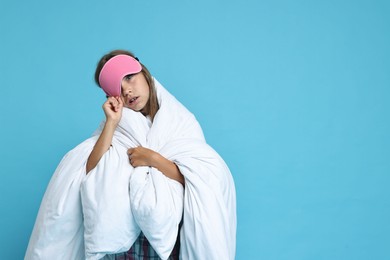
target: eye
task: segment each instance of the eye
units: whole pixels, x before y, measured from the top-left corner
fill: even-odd
[[[126,81],[129,81],[133,76],[133,74],[128,74],[130,75],[127,75],[124,77]]]

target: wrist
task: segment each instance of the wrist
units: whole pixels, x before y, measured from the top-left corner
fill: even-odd
[[[105,126],[111,128],[115,129],[117,126],[119,122],[119,121],[109,118],[108,117],[105,123]]]
[[[165,162],[163,161],[167,159],[163,157],[163,156],[156,152],[154,152],[151,158],[152,158],[151,165],[153,167],[159,170],[161,170],[161,165]]]

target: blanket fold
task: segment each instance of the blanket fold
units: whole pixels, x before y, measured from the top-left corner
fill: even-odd
[[[103,156],[96,167],[86,176],[85,171],[86,161],[102,129],[103,123],[93,136],[76,147],[65,156],[56,170],[50,182],[42,202],[26,254],[25,259],[100,259],[106,255],[127,251],[142,231],[161,259],[168,259],[180,231],[180,259],[234,259],[235,253],[236,218],[236,205],[234,183],[230,171],[223,160],[205,141],[200,125],[191,113],[155,80],[156,89],[160,108],[154,119],[153,124],[149,127],[147,120],[142,114],[125,108],[120,122],[114,134],[112,146]],[[132,167],[127,159],[127,148],[142,146],[158,152],[168,159],[176,163],[185,179],[185,187],[176,181],[170,179],[153,167]]]

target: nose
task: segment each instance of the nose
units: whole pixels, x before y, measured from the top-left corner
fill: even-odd
[[[132,91],[131,88],[125,88],[127,89],[123,89],[123,93],[125,97],[126,96],[131,95]]]

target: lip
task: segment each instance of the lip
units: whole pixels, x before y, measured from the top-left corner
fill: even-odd
[[[129,107],[132,107],[136,105],[139,101],[139,97],[137,96],[138,97],[133,97],[129,99],[128,99],[127,103]],[[135,100],[131,102],[130,102],[131,100]]]

